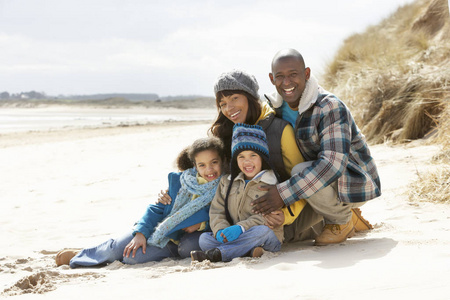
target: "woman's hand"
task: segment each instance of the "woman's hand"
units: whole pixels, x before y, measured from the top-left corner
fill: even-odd
[[[201,223],[197,223],[199,224],[195,224],[185,228],[183,228],[183,232],[184,231],[187,233],[192,233],[196,231],[201,227]]]
[[[130,253],[132,253],[132,258],[134,258],[137,250],[141,247],[142,247],[142,251],[145,255],[146,251],[147,241],[145,237],[142,233],[138,232],[137,232],[135,236],[125,248],[123,254],[124,257],[129,257]]]
[[[269,214],[264,215],[265,221],[266,221],[265,225],[272,229],[276,228],[284,224],[285,218],[284,214],[282,210],[277,210],[275,211],[274,211]]]
[[[172,204],[171,203],[172,200],[168,193],[168,189],[164,190],[161,190],[159,194],[158,193],[158,198],[157,203],[160,203],[166,205]]]

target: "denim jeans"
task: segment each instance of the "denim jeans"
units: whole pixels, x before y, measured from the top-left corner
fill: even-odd
[[[201,249],[205,251],[216,248],[220,250],[222,257],[222,261],[230,261],[235,258],[244,256],[254,248],[260,246],[265,250],[273,252],[279,251],[281,247],[281,244],[272,230],[268,227],[264,225],[258,225],[251,228],[243,233],[234,241],[223,243],[217,241],[212,232],[203,233],[200,237],[199,242]]]
[[[190,257],[190,252],[194,250],[200,250],[199,243],[199,238],[202,232],[196,232],[189,234],[184,234],[180,241],[179,246],[170,241],[164,248],[161,248],[147,245],[146,251],[145,255],[142,251],[142,247],[137,250],[134,258],[130,257],[123,257],[123,253],[126,246],[134,237],[131,231],[121,237],[115,239],[111,239],[95,247],[84,249],[71,259],[70,264],[71,268],[95,266],[113,262],[117,260],[122,262],[125,264],[138,264],[153,261],[159,261],[165,258],[174,257],[178,257],[185,258]]]

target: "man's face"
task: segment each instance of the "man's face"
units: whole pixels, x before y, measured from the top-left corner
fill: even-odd
[[[272,84],[276,86],[277,91],[288,104],[291,108],[296,109],[299,105],[300,99],[305,88],[306,82],[310,76],[310,69],[305,67],[301,61],[294,57],[284,57],[277,60],[272,67],[272,71],[269,75]]]

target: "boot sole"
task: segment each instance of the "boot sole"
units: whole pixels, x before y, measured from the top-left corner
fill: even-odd
[[[360,208],[356,208],[352,209],[353,213],[357,216],[358,220],[356,221],[361,221],[364,225],[365,226],[357,225],[359,223],[354,224],[355,229],[357,232],[362,231],[370,230],[374,228],[373,227],[368,220],[365,219],[362,215]]]

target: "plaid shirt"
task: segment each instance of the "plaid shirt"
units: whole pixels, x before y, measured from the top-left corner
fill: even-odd
[[[366,201],[377,197],[381,195],[380,181],[376,166],[364,137],[357,126],[349,110],[341,100],[319,88],[319,94],[315,103],[303,113],[297,117],[295,129],[297,144],[306,161],[314,161],[310,167],[293,176],[288,180],[277,185],[278,190],[285,204],[289,205],[301,199],[308,198],[321,189],[329,185],[333,182],[338,181],[338,195],[341,201],[354,203]]]

